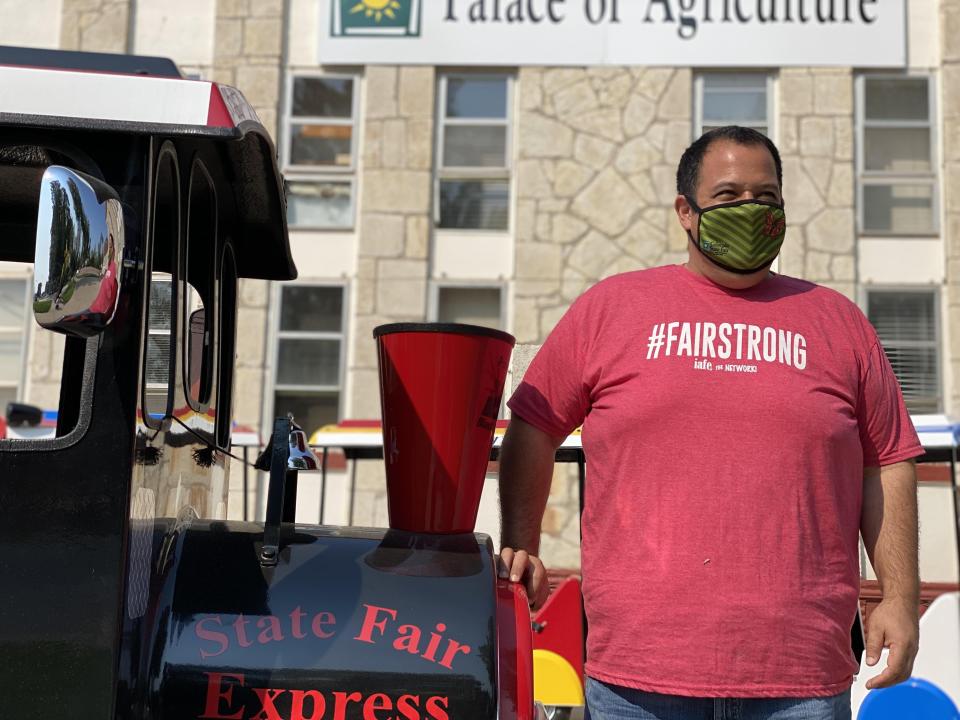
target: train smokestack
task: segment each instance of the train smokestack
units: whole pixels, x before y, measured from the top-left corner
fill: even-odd
[[[392,529],[424,533],[470,533],[474,528],[511,350],[516,340],[511,335],[494,329],[461,324],[401,323],[379,326],[372,331],[378,345],[384,455],[387,478],[389,522]]]

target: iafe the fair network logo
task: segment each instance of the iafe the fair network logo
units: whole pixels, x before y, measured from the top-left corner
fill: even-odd
[[[380,37],[387,36],[418,37],[420,33],[422,0],[331,0],[332,20],[332,36],[373,36]]]

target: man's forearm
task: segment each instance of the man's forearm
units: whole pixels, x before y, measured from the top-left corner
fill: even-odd
[[[501,513],[501,546],[525,550],[534,556],[539,552],[540,527],[551,485],[555,451],[559,441],[515,417],[509,425],[503,444],[500,457],[499,486]]]
[[[917,487],[914,462],[901,462],[879,468],[868,468],[864,473],[863,501],[861,528],[864,544],[880,583],[884,599],[900,599],[915,605],[919,600]]]

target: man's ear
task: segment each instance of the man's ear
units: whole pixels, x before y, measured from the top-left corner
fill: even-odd
[[[675,200],[674,207],[681,225],[687,232],[692,232],[696,223],[696,214],[684,195],[678,194]]]

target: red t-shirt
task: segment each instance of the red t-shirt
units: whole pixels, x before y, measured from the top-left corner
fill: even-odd
[[[871,325],[856,306],[837,292],[800,280],[774,274],[749,291],[730,291],[678,265],[617,275],[597,284],[574,303],[543,345],[508,405],[516,415],[553,436],[564,436],[580,425],[588,465],[582,529],[583,590],[588,621],[587,673],[600,680],[654,692],[692,696],[794,697],[835,695],[848,689],[856,668],[849,638],[859,594],[858,538],[863,467],[889,464],[923,454],[893,373]]]

